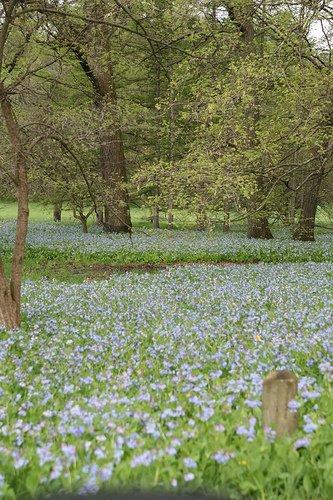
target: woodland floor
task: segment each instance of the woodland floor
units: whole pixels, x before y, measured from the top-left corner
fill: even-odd
[[[110,275],[114,273],[137,272],[155,272],[172,267],[182,267],[194,265],[218,266],[241,265],[248,265],[257,264],[260,262],[249,263],[226,261],[215,263],[203,262],[199,261],[186,263],[187,262],[177,262],[173,264],[162,263],[141,263],[121,264],[117,263],[110,265],[96,263],[92,264],[86,264],[79,262],[72,262],[64,263],[45,261],[38,266],[34,267],[34,271],[38,272],[43,275],[48,279],[52,274],[52,278],[56,278],[57,272],[60,276],[65,272],[69,272],[75,275],[82,275],[86,279],[105,279]]]

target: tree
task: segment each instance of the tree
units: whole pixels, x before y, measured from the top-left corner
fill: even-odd
[[[12,58],[10,63],[7,58],[6,50],[11,40],[11,31],[15,17],[16,11],[22,9],[22,4],[17,0],[10,0],[5,5],[3,2],[0,17],[0,95],[1,107],[7,131],[11,151],[13,170],[13,179],[15,184],[18,207],[18,211],[15,242],[13,251],[10,281],[6,276],[2,260],[0,256],[0,324],[6,328],[13,329],[20,326],[20,313],[21,291],[22,269],[28,223],[29,210],[28,203],[27,160],[27,150],[22,143],[19,126],[16,120],[10,96],[10,87],[5,84],[7,70],[15,67],[15,62],[24,51],[26,40],[20,45],[16,54],[11,54]]]
[[[130,232],[131,224],[127,186],[127,176],[123,140],[123,135],[119,117],[116,88],[114,78],[112,61],[111,40],[114,29],[106,24],[100,24],[70,17],[70,15],[65,19],[52,11],[49,16],[56,30],[53,34],[53,44],[59,44],[71,49],[77,59],[93,90],[93,102],[99,114],[98,130],[100,147],[101,174],[106,189],[104,229],[108,232]],[[83,5],[82,19],[85,15],[97,20],[109,15],[110,6],[104,1],[97,4],[88,0]]]

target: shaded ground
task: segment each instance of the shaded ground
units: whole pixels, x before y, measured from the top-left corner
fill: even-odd
[[[248,263],[241,263],[229,261],[225,261],[216,263],[210,263],[198,261],[194,263],[178,262],[173,264],[159,263],[143,263],[115,264],[111,265],[95,263],[91,264],[85,264],[80,262],[72,261],[66,263],[52,262],[46,261],[41,263],[41,265],[34,268],[34,271],[47,277],[68,274],[82,276],[86,279],[104,279],[114,273],[136,272],[140,273],[145,272],[156,272],[171,267],[195,265],[215,265],[219,266],[238,265],[251,265]]]

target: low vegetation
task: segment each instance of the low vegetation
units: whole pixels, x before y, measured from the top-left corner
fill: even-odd
[[[194,235],[191,231],[167,232],[136,229],[133,236],[107,235],[96,229],[84,236],[76,225],[53,223],[30,223],[27,245],[28,262],[41,266],[41,262],[58,262],[97,263],[184,262],[154,273],[113,273],[105,280],[88,279],[79,285],[44,277],[38,280],[25,279],[22,292],[22,327],[16,332],[2,331],[0,346],[1,367],[0,420],[1,491],[5,500],[41,496],[61,491],[91,493],[104,489],[121,490],[128,488],[229,494],[231,498],[292,499],[329,498],[332,490],[333,403],[331,386],[333,369],[332,352],[333,269],[331,232],[318,233],[316,243],[293,243],[283,230],[277,230],[273,241],[248,241],[239,229],[226,236],[217,230]],[[299,415],[299,430],[288,439],[277,440],[273,429],[263,429],[261,422],[261,398],[263,378],[273,369],[291,369],[299,378],[299,392],[293,404]],[[1,226],[1,249],[5,259],[9,256],[14,230],[13,223],[2,221]],[[261,262],[256,265],[218,265],[186,264],[186,260],[218,262],[225,259],[230,261]]]

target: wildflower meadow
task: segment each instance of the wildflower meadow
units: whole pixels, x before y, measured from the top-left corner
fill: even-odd
[[[184,263],[152,273],[116,272],[104,280],[88,279],[79,285],[43,278],[37,281],[25,280],[22,291],[22,328],[15,332],[1,331],[0,350],[0,488],[3,499],[45,498],[57,492],[94,493],[105,490],[122,491],[128,489],[177,492],[200,492],[203,496],[228,494],[231,499],[331,499],[333,489],[333,406],[332,389],[333,367],[333,235],[327,232],[318,233],[316,243],[292,242],[284,230],[277,229],[274,241],[248,241],[240,228],[226,236],[219,232],[161,231],[135,230],[133,236],[107,235],[96,229],[84,236],[77,225],[48,223],[30,224],[26,256],[38,259],[62,258],[106,262],[145,262]],[[263,380],[271,370],[291,370],[298,376],[298,395],[289,404],[290,410],[298,412],[299,428],[291,437],[278,439],[273,428],[263,428],[261,420]],[[0,250],[5,259],[10,255],[14,232],[14,223],[1,222]],[[248,264],[213,265],[222,261],[240,262]]]

